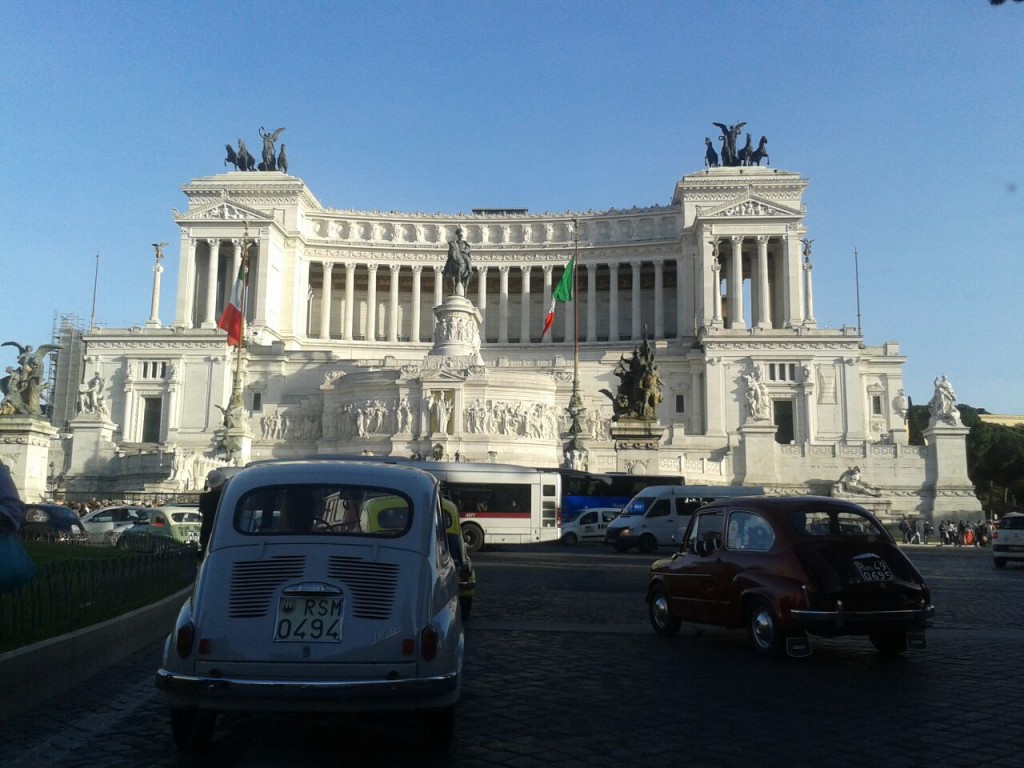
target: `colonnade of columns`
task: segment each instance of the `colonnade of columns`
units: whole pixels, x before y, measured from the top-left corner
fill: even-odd
[[[800,239],[788,235],[733,235],[719,239],[719,259],[712,257],[712,241],[704,241],[703,271],[684,255],[579,262],[576,283],[581,304],[580,342],[638,341],[645,331],[655,338],[690,336],[701,324],[733,329],[790,327],[814,324],[812,265],[800,259]],[[360,262],[306,261],[297,279],[307,287],[296,286],[296,331],[313,338],[396,342],[425,340],[422,325],[431,319],[422,294],[424,268],[433,271],[433,307],[441,304],[444,296],[443,265]],[[485,335],[500,344],[533,342],[551,300],[556,264],[477,264],[475,302],[484,319]],[[178,323],[206,328],[216,328],[217,314],[227,304],[241,261],[242,239],[191,239],[179,285]],[[573,339],[575,310],[571,302],[556,307],[556,332],[544,337],[543,344]],[[247,316],[260,318],[254,307],[261,301],[255,286],[258,270],[251,268]],[[378,304],[378,277],[389,275],[387,300]],[[514,303],[510,286],[512,273],[518,280],[518,318],[511,317]],[[536,270],[541,270],[543,296],[539,304],[534,293]],[[676,288],[666,290],[666,266]],[[744,293],[745,279],[750,279],[749,308]],[[411,289],[400,290],[400,282],[411,277]],[[357,317],[357,299],[367,308]],[[338,297],[342,272],[344,299]],[[631,287],[623,295],[620,279]],[[355,293],[358,273],[361,293]],[[308,321],[299,324],[304,309]]]
[[[387,265],[389,293],[386,305],[378,306],[378,276],[386,271],[373,263],[320,261],[322,287],[310,290],[310,312],[319,316],[313,335],[321,339],[396,341],[408,339],[421,340],[424,314],[422,280],[424,268],[433,270],[433,305],[441,305],[444,294],[443,265]],[[685,325],[680,317],[666,324],[665,260],[587,263],[578,265],[577,285],[586,309],[580,325],[585,327],[581,342],[641,340],[644,316],[652,313],[643,300],[641,270],[648,264],[654,275],[653,324],[646,332],[662,339],[668,327],[676,336]],[[479,265],[475,267],[469,294],[484,319],[484,327],[495,332],[492,340],[500,344],[529,343],[541,329],[543,316],[551,302],[556,264]],[[556,307],[556,322],[561,324],[562,340],[573,338],[575,315],[572,301]],[[360,330],[355,293],[356,275],[360,273],[364,291],[359,297],[367,307]],[[631,288],[628,298],[619,294],[620,265],[630,268]],[[403,306],[399,280],[411,274],[411,289]],[[518,276],[518,317],[513,316],[512,274]],[[336,300],[338,272],[344,272],[345,301]],[[598,289],[598,271],[604,269],[609,287],[607,293]],[[680,283],[671,302],[678,314],[684,289]],[[542,297],[534,295],[536,269],[541,273]],[[681,274],[683,258],[673,258],[677,276]],[[629,331],[623,335],[619,325],[628,316]],[[608,333],[599,333],[599,313],[602,319]],[[542,343],[552,344],[555,334],[547,334]],[[497,292],[493,291],[493,272],[497,271]],[[497,317],[488,324],[487,316],[496,309]],[[384,326],[378,329],[378,311]],[[622,306],[621,298],[628,302],[629,308]],[[497,308],[491,305],[497,293]]]
[[[814,324],[812,266],[808,258],[800,265],[800,239],[790,235],[731,235],[718,239],[719,255],[717,261],[713,255],[713,240],[706,243],[704,263],[710,275],[710,318],[712,326],[726,326],[730,329],[756,328],[765,329]],[[746,306],[744,291],[745,274],[750,280],[750,308]],[[753,240],[756,247],[756,253],[744,252],[744,245]],[[723,277],[725,282],[724,297],[721,288]]]

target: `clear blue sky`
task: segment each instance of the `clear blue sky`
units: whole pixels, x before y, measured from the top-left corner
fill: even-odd
[[[716,136],[712,122],[747,122],[747,131],[768,137],[772,165],[809,178],[806,225],[813,241],[815,306],[819,326],[857,325],[853,249],[859,250],[861,323],[868,345],[897,340],[907,356],[906,389],[916,404],[930,399],[934,377],[946,372],[962,402],[994,412],[1024,414],[1024,3],[992,7],[986,0],[878,2],[416,2],[63,3],[7,1],[0,39],[0,106],[4,127],[0,176],[0,341],[48,343],[56,313],[90,318],[96,253],[101,256],[95,320],[110,327],[142,325],[149,316],[154,242],[168,242],[160,319],[172,320],[180,238],[171,213],[188,205],[179,188],[191,179],[223,172],[224,145],[241,138],[258,150],[258,129],[283,127],[291,169],[327,207],[455,213],[477,207],[525,207],[537,212],[667,204],[680,176],[701,169],[705,136]],[[14,362],[14,349],[0,348],[0,369]]]

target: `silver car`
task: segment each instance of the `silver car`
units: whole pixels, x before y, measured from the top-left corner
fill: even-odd
[[[212,737],[216,714],[223,711],[359,712],[412,710],[420,713],[425,741],[434,751],[448,748],[454,732],[454,708],[461,692],[464,638],[459,606],[458,568],[448,546],[437,479],[409,467],[331,460],[265,462],[242,470],[227,484],[215,517],[208,551],[200,569],[191,599],[182,608],[174,630],[168,637],[156,682],[165,695],[175,742],[184,750]]]
[[[80,519],[90,541],[115,545],[122,532],[127,529],[139,523],[144,523],[148,520],[150,511],[147,507],[128,505],[117,505],[106,507],[89,512]]]

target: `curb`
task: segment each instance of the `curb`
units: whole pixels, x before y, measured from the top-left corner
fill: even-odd
[[[167,636],[174,624],[182,603],[192,591],[190,586],[158,602],[123,615],[64,635],[0,654],[0,722],[44,700],[61,695],[80,683],[139,650]]]

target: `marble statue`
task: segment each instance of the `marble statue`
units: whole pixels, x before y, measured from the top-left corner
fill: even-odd
[[[760,370],[755,367],[751,373],[742,376],[746,386],[747,411],[749,416],[756,420],[767,420],[770,415],[770,404],[766,387]]]
[[[955,425],[960,424],[959,413],[955,407],[956,396],[952,386],[945,374],[934,380],[934,393],[929,405],[930,413],[933,421],[940,421],[948,424]]]
[[[865,482],[861,476],[861,471],[859,466],[855,466],[843,472],[838,481],[833,487],[833,495],[837,495],[836,491],[852,494],[856,494],[867,495],[877,497],[881,495],[880,490],[876,487]]]
[[[104,392],[105,382],[97,370],[89,382],[79,385],[79,412],[83,414],[94,414],[107,415]]]

